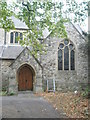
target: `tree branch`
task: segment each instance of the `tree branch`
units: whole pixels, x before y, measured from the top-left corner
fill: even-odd
[[[30,10],[28,4],[25,4],[23,0],[22,4],[24,7],[25,5],[30,13],[30,11],[34,12],[34,10]]]

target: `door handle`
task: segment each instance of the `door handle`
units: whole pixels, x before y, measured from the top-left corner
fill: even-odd
[[[27,80],[26,81],[27,83]]]

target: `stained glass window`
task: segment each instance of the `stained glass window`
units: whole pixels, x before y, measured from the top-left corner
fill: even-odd
[[[18,43],[18,39],[17,41],[18,36],[18,32],[16,32],[15,35],[15,43]]]
[[[17,32],[13,33],[15,32],[11,32],[10,35],[10,43],[18,43],[18,38],[20,38],[20,40],[23,40],[23,33],[19,32],[21,33]]]
[[[69,47],[72,51],[73,47],[73,44],[69,44]]]
[[[22,41],[23,37],[22,33],[20,33],[20,34],[20,38]]]
[[[10,43],[13,43],[13,32],[11,32],[10,37]]]
[[[71,70],[74,70],[75,69],[74,56],[74,50],[71,51],[71,57],[70,55],[71,59]]]
[[[68,39],[65,39],[64,42],[65,46],[66,45],[69,43]]]
[[[58,66],[58,70],[62,70],[62,50],[59,50],[58,53],[58,64],[59,62]]]
[[[61,43],[59,47],[62,48],[64,47],[64,44]]]
[[[58,70],[75,70],[75,48],[73,44],[70,40],[66,39],[64,40],[59,44],[58,51]]]
[[[67,46],[66,46],[64,50],[64,70],[69,70],[69,50]]]

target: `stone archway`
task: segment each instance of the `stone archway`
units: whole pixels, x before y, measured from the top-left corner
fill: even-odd
[[[29,90],[33,91],[33,84],[35,80],[34,81],[35,77],[35,72],[33,68],[29,65],[28,64],[24,64],[20,66],[17,72],[18,86],[18,91],[24,91]]]
[[[42,86],[42,67],[39,63],[38,60],[37,60],[31,55],[30,57],[30,50],[26,47],[17,57],[14,61],[9,67],[9,73],[10,71],[9,78],[9,87],[8,91],[9,93],[13,91],[13,92],[18,94],[18,89],[19,91],[18,86],[19,71],[22,69],[23,69],[24,66],[28,67],[32,73],[33,77],[33,81],[32,85],[33,83],[33,87],[32,89],[34,93],[42,92],[43,91]],[[27,71],[29,71],[28,69]],[[27,79],[26,80],[27,82]]]

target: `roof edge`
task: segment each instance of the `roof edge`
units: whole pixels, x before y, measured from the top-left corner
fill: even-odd
[[[86,39],[85,38],[79,31],[71,21],[70,22],[76,30],[85,41]],[[82,30],[81,27],[80,29]],[[83,34],[83,31],[82,32]]]
[[[79,31],[71,21],[67,23],[71,23],[76,30],[85,41],[86,39]],[[53,30],[52,30],[49,35],[45,38],[43,39],[46,40],[49,36],[50,38],[50,34],[51,34]],[[81,27],[80,29],[82,30]],[[82,33],[84,32],[83,30]]]
[[[9,66],[9,67],[12,66],[12,65],[20,55],[22,54],[25,49],[28,49],[30,52],[31,53],[31,52],[28,47],[25,47],[21,52],[16,58],[15,60],[14,58],[14,60]],[[38,64],[39,64],[41,68],[43,68],[41,64],[37,58],[33,55],[31,54],[35,60],[36,60]]]
[[[15,60],[15,58],[0,58],[0,60]]]

